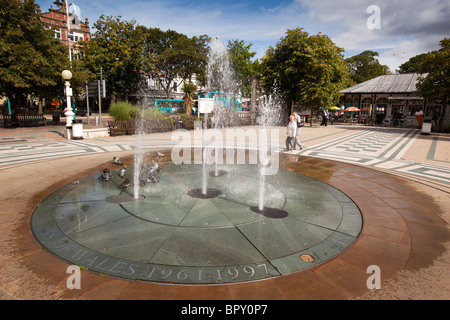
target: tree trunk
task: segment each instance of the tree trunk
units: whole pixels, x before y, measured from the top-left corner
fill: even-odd
[[[447,113],[447,97],[445,97],[443,101],[443,109],[439,120],[438,129],[439,132],[442,132],[443,127],[444,119]]]
[[[111,93],[110,100],[110,106],[112,106],[116,103],[117,99],[116,95],[112,94]]]

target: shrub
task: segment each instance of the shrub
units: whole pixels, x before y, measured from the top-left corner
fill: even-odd
[[[159,109],[155,108],[149,108],[144,111],[144,119],[160,119],[158,120],[166,119],[166,117],[161,113]]]
[[[135,116],[139,109],[137,106],[132,104],[128,102],[118,102],[116,103],[110,107],[110,112],[109,110],[110,115],[115,119],[113,120],[119,121],[134,120]]]

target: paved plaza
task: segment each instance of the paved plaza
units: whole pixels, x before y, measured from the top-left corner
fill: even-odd
[[[450,299],[450,134],[422,135],[419,129],[403,128],[329,125],[329,127],[302,127],[301,140],[306,148],[300,151],[284,152],[285,128],[275,128],[279,134],[278,143],[271,143],[280,153],[283,181],[274,192],[305,194],[325,211],[329,210],[330,219],[306,221],[293,213],[284,221],[257,216],[235,217],[229,204],[223,206],[225,214],[179,218],[165,214],[166,222],[161,222],[130,205],[121,205],[125,211],[116,211],[104,205],[110,191],[99,196],[98,190],[84,189],[75,202],[71,199],[74,182],[81,186],[86,181],[95,180],[105,167],[117,170],[111,163],[113,156],[120,157],[128,167],[133,165],[133,155],[138,147],[136,136],[99,137],[94,139],[68,140],[64,138],[64,125],[32,128],[0,129],[0,173],[2,177],[0,200],[0,299],[283,299]],[[97,264],[98,270],[82,268],[81,289],[68,289],[66,283],[68,277],[67,268],[73,261],[66,257],[79,253],[49,246],[40,229],[30,229],[33,213],[47,214],[47,207],[56,208],[55,217],[60,217],[65,222],[54,226],[62,229],[61,243],[74,243],[99,254],[107,254],[107,244],[117,243],[117,255],[135,261],[153,261],[145,271],[146,276],[160,274],[154,281],[136,281],[133,266],[121,272],[134,277],[115,276],[113,271],[119,269],[119,262],[102,273],[103,264]],[[139,238],[127,224],[104,237],[89,230],[82,230],[68,217],[80,204],[95,217],[90,223],[101,223],[105,217],[95,216],[96,203],[103,205],[101,211],[110,215],[113,222],[126,220],[123,213],[128,212],[142,220],[151,220],[152,228],[143,230],[142,246],[163,248],[147,259],[146,255],[133,256],[137,249],[124,250],[120,238]],[[192,282],[187,281],[188,272],[181,262],[178,270],[169,266],[171,250],[182,250],[183,239],[195,239],[198,248],[208,240],[222,250],[209,250],[196,261],[186,241],[185,256],[179,255],[180,261],[192,260]],[[178,142],[172,138],[172,132],[147,134],[140,143],[140,149],[151,152],[159,150],[167,155]],[[381,289],[368,288],[368,267],[376,265],[381,269]],[[352,206],[358,209],[362,219],[351,220],[352,229],[343,231],[345,224],[333,223],[333,219],[344,221],[346,216],[353,216]],[[248,255],[237,252],[230,264],[220,253],[241,246]],[[312,263],[307,259],[303,260],[302,246],[308,247],[312,255],[324,257]],[[333,201],[318,203],[317,195],[329,192]],[[175,169],[172,175],[167,174],[167,183],[182,180]],[[296,228],[304,231],[291,239],[282,230],[291,231]],[[145,199],[146,205],[168,208],[155,200]],[[245,180],[251,169],[232,174]],[[155,237],[156,232],[172,233],[174,237]],[[285,208],[295,203],[295,196],[289,195]],[[223,196],[213,204],[220,211],[221,203],[226,200]],[[258,127],[242,127],[241,130],[258,130]],[[296,185],[299,191],[282,189]],[[52,196],[57,194],[61,197],[56,202]],[[201,228],[203,237],[194,231]],[[208,275],[213,281],[202,281]],[[249,281],[238,281],[242,275]],[[343,234],[349,239],[343,244]],[[95,193],[95,197],[82,198]]]

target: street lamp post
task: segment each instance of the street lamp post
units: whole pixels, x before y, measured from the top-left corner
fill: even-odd
[[[64,114],[66,117],[66,128],[67,138],[70,139],[70,134],[72,127],[72,119],[74,115],[71,105],[72,88],[70,88],[70,81],[69,81],[72,77],[72,73],[68,70],[64,70],[62,73],[62,77],[65,81],[65,92],[67,103],[66,112],[65,110]]]

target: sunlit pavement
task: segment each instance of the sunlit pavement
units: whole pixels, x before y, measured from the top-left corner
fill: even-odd
[[[286,168],[326,183],[346,194],[360,208],[363,218],[363,228],[356,242],[344,252],[331,260],[303,271],[265,280],[233,284],[187,286],[130,281],[101,275],[85,270],[81,272],[81,289],[68,290],[66,282],[68,263],[43,249],[35,239],[30,230],[30,218],[37,205],[46,197],[62,187],[82,178],[98,174],[104,167],[111,166],[112,156],[119,156],[132,165],[132,155],[137,145],[135,136],[123,136],[67,141],[63,136],[64,126],[50,126],[43,128],[0,129],[0,172],[2,179],[0,206],[0,298],[5,299],[423,299],[450,299],[449,211],[450,207],[448,173],[450,136],[442,134],[420,135],[420,130],[350,126],[303,127],[301,137],[305,149],[282,154]],[[178,143],[170,133],[157,133],[144,137],[143,150],[169,150]],[[380,267],[381,289],[370,289],[368,268],[374,265]],[[285,128],[279,128],[278,145],[272,146],[284,149]],[[253,127],[242,127],[245,132]]]

